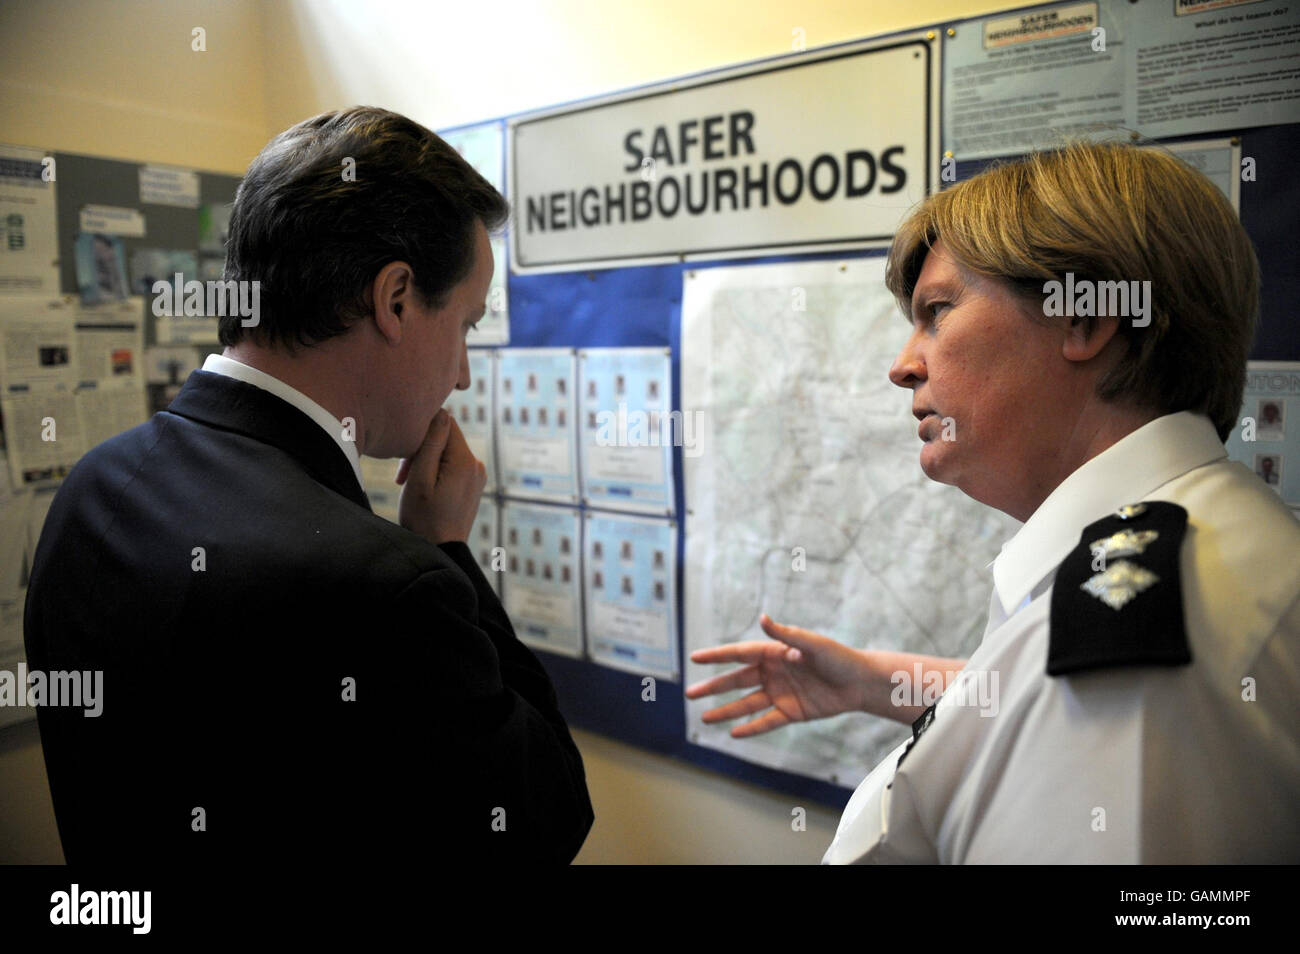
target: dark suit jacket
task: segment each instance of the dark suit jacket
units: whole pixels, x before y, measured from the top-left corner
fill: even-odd
[[[103,714],[89,719],[77,708],[40,708],[38,718],[56,816],[68,862],[223,861],[339,864],[400,859],[456,863],[498,860],[571,861],[594,820],[580,757],[558,709],[553,687],[534,654],[518,641],[499,601],[464,543],[434,544],[373,514],[346,456],[316,422],[267,391],[222,375],[195,370],[167,411],[89,451],[56,493],[36,550],[25,608],[25,638],[31,670],[103,670]],[[346,680],[355,680],[355,701],[344,700]]]

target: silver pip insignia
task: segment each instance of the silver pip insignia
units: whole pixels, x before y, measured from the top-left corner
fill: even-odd
[[[1101,538],[1092,542],[1089,548],[1095,557],[1099,550],[1108,562],[1112,558],[1142,554],[1146,546],[1158,539],[1158,531],[1152,530],[1135,531],[1126,529],[1118,531],[1108,537]]]
[[[1158,581],[1159,577],[1150,571],[1126,560],[1121,559],[1082,583],[1079,587],[1117,611]]]

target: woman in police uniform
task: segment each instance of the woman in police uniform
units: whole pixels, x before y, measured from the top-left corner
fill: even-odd
[[[863,780],[844,813],[826,862],[1276,862],[1300,860],[1300,568],[1300,526],[1277,496],[1243,465],[1228,461],[1222,443],[1237,422],[1258,302],[1258,268],[1253,249],[1230,204],[1207,178],[1164,151],[1114,144],[1079,144],[1001,164],[927,199],[899,230],[889,254],[886,280],[913,326],[888,375],[911,392],[924,473],[1024,522],[993,564],[989,618],[983,641],[968,661],[850,649],[829,638],[763,618],[767,640],[694,652],[692,662],[745,664],[687,689],[690,698],[741,688],[754,692],[705,714],[709,723],[752,715],[732,735],[751,735],[797,721],[857,710],[910,723],[914,733]],[[890,695],[898,672],[913,674],[918,664],[948,685],[938,704],[925,710]],[[996,706],[975,707],[974,684],[997,686]]]

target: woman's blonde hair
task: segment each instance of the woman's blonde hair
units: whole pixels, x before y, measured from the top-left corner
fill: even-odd
[[[1002,281],[1041,308],[1044,282],[1073,280],[1151,282],[1149,324],[1140,328],[1121,318],[1119,332],[1127,340],[1127,353],[1098,383],[1098,397],[1167,413],[1189,409],[1208,415],[1224,441],[1236,423],[1244,387],[1246,362],[1257,320],[1259,267],[1251,242],[1227,199],[1209,179],[1167,151],[1118,143],[1074,143],[996,165],[923,201],[897,232],[887,259],[886,284],[907,314],[911,315],[911,297],[930,246],[940,239],[961,266]]]

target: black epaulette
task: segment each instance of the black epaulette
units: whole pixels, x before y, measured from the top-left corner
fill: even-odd
[[[1086,527],[1077,546],[1063,561],[1057,571],[1051,602],[1047,674],[1055,676],[1100,668],[1130,665],[1181,665],[1191,661],[1185,628],[1180,576],[1180,551],[1187,524],[1187,511],[1179,505],[1161,501],[1149,501],[1123,506],[1117,512]]]

